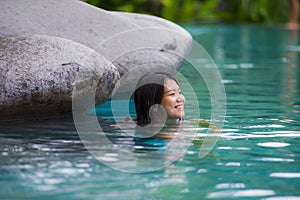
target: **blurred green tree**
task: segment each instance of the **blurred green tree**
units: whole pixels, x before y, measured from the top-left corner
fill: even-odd
[[[254,23],[277,24],[287,22],[289,14],[289,0],[212,0],[131,0],[127,1],[121,0],[84,0],[85,2],[107,10],[116,11],[131,12],[149,14],[157,16],[179,23],[209,23],[220,22],[243,23]]]

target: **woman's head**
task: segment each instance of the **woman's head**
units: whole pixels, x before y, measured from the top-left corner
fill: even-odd
[[[136,89],[134,95],[134,101],[136,110],[137,118],[137,124],[143,126],[147,125],[147,124],[151,123],[151,120],[149,111],[152,106],[158,104],[162,106],[165,110],[167,116],[167,120],[178,119],[182,119],[184,116],[184,104],[185,100],[180,88],[178,82],[175,77],[169,74],[165,73],[151,73],[142,77],[139,81]]]

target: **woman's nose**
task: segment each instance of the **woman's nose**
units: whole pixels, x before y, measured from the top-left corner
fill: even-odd
[[[185,100],[185,98],[182,94],[178,94],[177,97],[177,101],[180,102]]]

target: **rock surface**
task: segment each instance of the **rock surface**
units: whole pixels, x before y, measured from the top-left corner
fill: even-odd
[[[156,65],[169,68],[178,69],[191,48],[192,40],[191,35],[179,26],[164,19],[147,15],[107,11],[92,6],[80,1],[72,0],[59,1],[55,0],[42,1],[38,0],[15,0],[1,2],[0,22],[0,34],[1,38],[0,51],[0,119],[51,116],[59,116],[71,111],[72,90],[74,89],[74,83],[79,78],[83,93],[88,93],[97,86],[96,103],[101,103],[108,99],[116,81],[126,73],[133,74],[132,70],[143,71],[147,66]]]
[[[179,26],[166,20],[156,17],[147,15],[119,12],[110,12],[92,6],[80,1],[72,0],[66,0],[62,1],[52,0],[43,1],[37,0],[15,0],[13,1],[1,1],[1,8],[0,19],[2,19],[0,27],[0,35],[15,34],[32,34],[56,36],[72,40],[87,46],[97,51],[105,57],[112,57],[116,60],[111,60],[121,72],[121,75],[131,68],[141,64],[160,62],[177,69],[182,65],[182,57],[188,53],[191,47],[192,39],[189,33]],[[123,39],[121,43],[114,43],[114,45],[107,45],[103,49],[103,44],[107,40],[114,40],[114,37],[123,33]],[[129,54],[128,48],[133,44],[138,44],[138,46],[143,48]],[[132,34],[126,34],[130,30],[134,30],[140,33],[140,37],[136,38],[132,37]],[[143,37],[143,34],[149,32],[147,31],[152,28],[156,34],[147,35]],[[169,34],[160,34],[166,32],[167,29]],[[150,46],[147,41],[151,41]],[[127,55],[122,57],[123,53]]]
[[[111,63],[93,50],[81,44],[65,39],[51,36],[29,35],[0,36],[0,81],[0,119],[7,119],[21,117],[44,117],[59,116],[71,112],[72,106],[72,94],[75,83],[82,96],[96,92],[96,104],[103,103],[108,99],[116,81],[119,79],[119,74],[116,68],[110,64]]]

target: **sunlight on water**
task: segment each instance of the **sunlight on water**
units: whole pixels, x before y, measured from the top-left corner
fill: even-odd
[[[268,147],[276,147],[274,148],[279,147],[283,147],[290,146],[290,144],[288,143],[274,142],[266,142],[264,143],[260,143],[256,144],[259,146]]]

